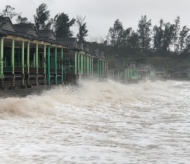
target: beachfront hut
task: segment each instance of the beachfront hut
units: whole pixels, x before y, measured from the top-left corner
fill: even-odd
[[[60,83],[63,83],[64,77],[63,79],[64,73],[62,68],[62,72],[58,74],[59,70],[57,63],[58,51],[60,58],[64,58],[63,57],[64,52],[67,48],[63,43],[59,42],[51,35],[50,35],[45,38],[45,34],[41,31],[38,32],[33,24],[19,24],[13,25],[8,17],[0,17],[0,80],[1,82],[0,87],[3,88],[9,87],[13,88],[18,87],[29,87],[33,85],[51,84],[53,83],[57,84],[58,83],[57,79],[60,75],[61,77]],[[52,81],[52,76],[54,77]],[[52,64],[53,66],[51,70]]]

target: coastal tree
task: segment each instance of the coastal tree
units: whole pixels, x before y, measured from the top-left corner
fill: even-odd
[[[113,46],[117,46],[121,45],[122,41],[122,37],[124,30],[123,31],[123,26],[119,19],[117,19],[114,23],[113,27],[110,27],[108,34],[108,37],[110,41],[110,44]]]
[[[139,45],[142,50],[148,50],[150,48],[151,36],[151,28],[150,30],[151,24],[151,20],[147,20],[147,16],[145,15],[141,17],[141,19],[138,24],[138,28],[137,32],[138,30],[139,40]]]
[[[35,25],[37,29],[37,30],[50,29],[52,24],[52,19],[50,19],[50,12],[51,11],[47,10],[47,5],[44,3],[42,3],[36,10],[36,15],[34,15],[34,19]]]
[[[174,21],[174,36],[173,43],[175,52],[178,53],[179,49],[179,38],[180,24],[180,17],[178,16]]]
[[[11,7],[10,5],[6,5],[4,10],[3,10],[1,14],[0,12],[0,16],[3,17],[9,17],[11,19],[19,14],[15,12],[15,8]]]
[[[176,35],[175,32],[175,25],[168,22],[169,23],[165,23],[164,26],[163,40],[163,44],[162,48],[163,52],[169,51],[172,44],[174,40]]]
[[[28,18],[24,17],[21,16],[21,14],[17,16],[16,22],[19,24],[26,24],[30,23],[28,20]]]
[[[164,29],[163,31],[164,22],[162,18],[159,23],[159,26],[155,25],[153,29],[153,39],[154,49],[157,51],[161,51],[163,46],[163,41]]]
[[[120,43],[123,47],[124,46],[128,45],[128,41],[131,36],[131,35],[133,32],[132,28],[126,28],[128,29],[124,30],[123,31],[121,34],[120,40],[121,39]]]
[[[189,38],[190,36],[188,34],[190,29],[186,26],[183,26],[182,30],[180,31],[179,38],[179,49],[181,53],[185,48],[187,48],[189,44]]]
[[[56,34],[57,37],[67,37],[65,38],[73,36],[73,32],[70,29],[71,25],[72,27],[75,22],[75,19],[73,18],[70,20],[68,15],[64,13],[59,13],[61,14],[57,14],[54,18],[54,30]]]
[[[137,33],[133,31],[128,39],[127,43],[130,48],[133,49],[139,49],[139,38],[138,33]]]
[[[166,54],[167,51],[169,51],[174,42],[176,38],[176,25],[174,24],[168,23],[170,22],[164,23],[163,19],[161,19],[160,22],[159,26],[155,25],[153,29],[154,34],[153,37],[154,47],[157,52],[164,54]]]
[[[89,34],[87,34],[88,32],[86,24],[86,22],[84,22],[85,18],[86,17],[77,16],[76,21],[76,23],[79,29],[77,36],[78,41],[79,43],[83,43],[85,41],[85,37]]]

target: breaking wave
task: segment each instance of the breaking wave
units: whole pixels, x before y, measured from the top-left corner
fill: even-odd
[[[149,99],[151,94],[155,94],[156,92],[161,90],[165,90],[172,85],[177,83],[173,81],[169,81],[165,82],[161,81],[154,82],[148,81],[137,84],[127,84],[125,85],[109,80],[106,82],[84,81],[80,82],[79,87],[69,86],[58,86],[53,89],[46,91],[39,95],[29,95],[23,98],[21,97],[17,97],[1,98],[0,101],[1,108],[0,109],[0,116],[9,116],[7,115],[16,116],[30,116],[30,117],[42,115],[56,115],[56,111],[55,106],[58,104],[66,105],[70,105],[82,108],[94,108],[100,106],[104,104],[108,104],[114,108],[116,108],[118,105],[124,107],[136,101],[141,100]]]
[[[0,134],[0,163],[23,163],[24,160],[27,163],[89,163],[119,163],[124,164],[129,163],[133,164],[138,163],[144,163],[148,164],[157,163],[189,163],[190,159],[189,155],[190,149],[189,143],[190,133],[190,125],[189,121],[190,115],[190,82],[162,81],[158,81],[154,82],[148,81],[137,84],[120,84],[109,79],[107,82],[81,81],[78,87],[68,86],[57,86],[50,90],[45,91],[39,95],[29,95],[25,97],[12,97],[0,99],[0,123],[1,127]]]

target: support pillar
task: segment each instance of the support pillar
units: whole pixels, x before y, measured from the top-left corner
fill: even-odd
[[[63,63],[64,65],[63,60],[64,53],[63,52],[63,48],[61,48],[61,81],[63,85],[64,79],[64,70]]]
[[[97,65],[97,74],[99,78],[99,60],[98,58]]]
[[[77,59],[78,52],[75,52],[75,76],[78,72],[78,66],[77,68],[78,64],[77,60],[78,58]]]
[[[89,57],[89,75],[91,75],[91,63],[92,59],[91,61],[92,57],[90,55]]]
[[[85,77],[85,55],[83,53],[83,74]]]
[[[85,58],[86,70],[86,77],[88,74],[88,56],[86,54]]]
[[[25,86],[25,80],[24,82],[25,77],[24,66],[24,53],[25,43],[26,42],[22,41],[22,54],[21,59],[22,73],[22,86]]]
[[[51,83],[51,79],[50,66],[50,46],[48,46],[48,60],[47,73],[47,77],[48,85],[52,84]]]
[[[79,51],[78,53],[78,75],[82,74],[81,73],[81,56]]]
[[[67,66],[66,59],[66,55],[64,55],[64,62],[65,60],[64,66],[65,64],[64,69],[64,81],[66,81],[67,68],[65,67]]]
[[[84,70],[83,65],[83,54],[81,54],[81,73],[83,76],[84,71],[83,68]]]
[[[44,51],[43,58],[44,58],[43,61],[44,75],[44,83],[46,86],[46,45],[44,45],[44,48],[43,53]]]
[[[92,58],[92,75],[94,75],[94,58]]]
[[[28,42],[27,45],[27,86],[31,85],[30,84],[30,42]]]
[[[39,58],[38,51],[39,46],[38,48],[38,43],[36,43],[36,53],[35,56],[36,54],[35,59],[36,75],[36,85],[38,85],[38,73],[39,61],[38,62]]]
[[[55,66],[55,84],[57,84],[57,70],[58,66],[57,63],[58,65],[57,60],[57,48],[55,48],[55,58],[54,62]]]
[[[1,86],[0,87],[3,88],[4,88],[4,69],[3,71],[4,65],[3,59],[4,57],[4,38],[0,38],[0,74]]]
[[[11,60],[12,74],[12,87],[15,88],[15,73],[14,75],[15,71],[15,64],[14,59],[15,61],[15,41],[13,38],[12,43],[11,56]]]

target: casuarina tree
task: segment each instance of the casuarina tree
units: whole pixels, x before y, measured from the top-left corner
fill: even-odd
[[[47,5],[43,3],[36,9],[36,15],[34,15],[34,19],[35,25],[38,30],[50,29],[52,24],[52,20],[50,18],[50,12],[51,11],[47,10]]]
[[[114,23],[113,27],[110,27],[108,35],[109,41],[110,39],[110,44],[113,46],[117,46],[121,45],[122,41],[123,32],[124,32],[123,26],[119,19],[117,19]]]
[[[14,11],[16,9],[10,6],[11,5],[6,5],[4,11],[3,9],[2,13],[0,13],[0,16],[3,17],[9,17],[11,19],[19,14]]]
[[[89,34],[87,34],[88,32],[86,24],[84,21],[85,19],[85,17],[77,16],[76,21],[76,23],[79,29],[77,36],[77,38],[79,43],[83,43],[85,41],[85,37]]]
[[[26,24],[30,23],[28,20],[28,18],[24,17],[21,16],[21,14],[19,15],[18,16],[16,20],[18,24]]]
[[[64,13],[59,13],[61,14],[57,14],[54,18],[54,30],[56,34],[57,37],[65,37],[65,38],[73,36],[73,32],[70,29],[71,26],[75,23],[75,19],[74,18],[70,20],[68,15]]]
[[[142,16],[141,19],[138,24],[138,28],[139,42],[140,48],[143,50],[148,50],[150,48],[151,36],[151,28],[150,30],[151,24],[151,20],[147,20],[147,16],[145,15],[146,16]]]
[[[162,18],[159,23],[159,26],[155,25],[153,29],[154,35],[153,33],[153,37],[154,49],[158,52],[160,52],[162,50],[163,44],[164,28],[163,30],[164,26],[164,23]]]

